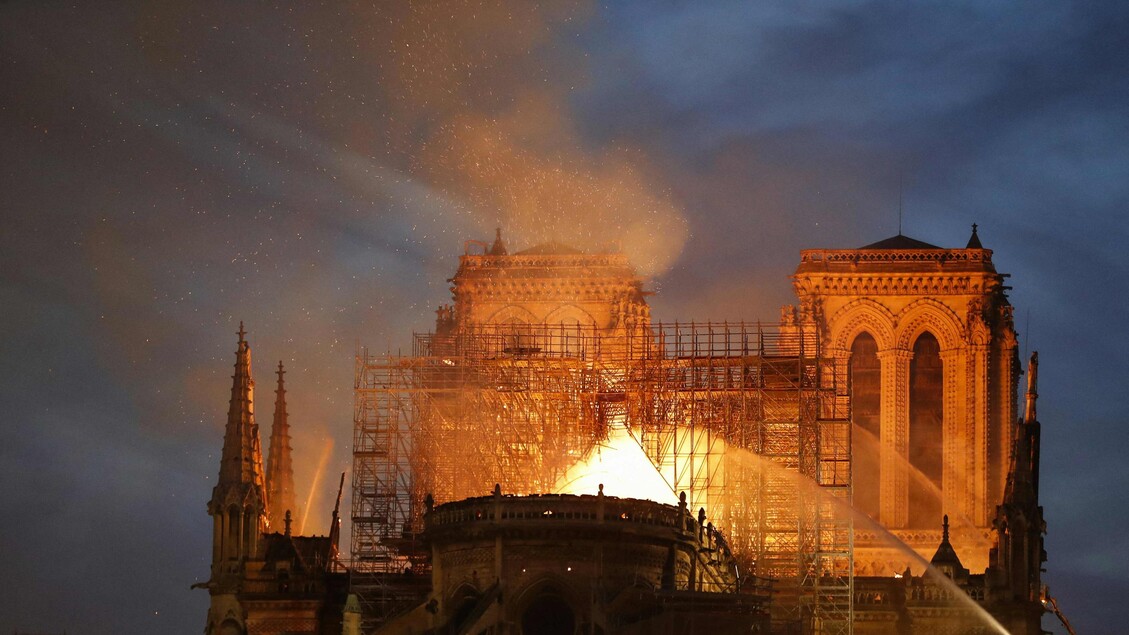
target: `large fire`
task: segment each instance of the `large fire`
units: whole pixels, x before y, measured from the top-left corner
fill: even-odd
[[[615,496],[649,500],[666,504],[678,503],[678,496],[658,471],[638,441],[624,425],[616,424],[610,430],[606,441],[597,445],[579,462],[568,470],[556,485],[556,492],[564,494],[593,494],[603,486],[605,493]]]

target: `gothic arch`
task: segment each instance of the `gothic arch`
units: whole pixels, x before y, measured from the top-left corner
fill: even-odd
[[[894,331],[892,327],[895,321],[895,315],[884,306],[867,298],[859,298],[839,309],[828,322],[831,331],[829,340],[833,349],[840,351],[849,351],[854,340],[861,332],[868,332],[874,338],[880,351],[892,348],[894,341]]]
[[[596,326],[595,318],[589,313],[580,307],[573,304],[565,304],[551,311],[544,319],[545,324],[553,325],[560,324],[570,325],[577,323],[585,327]]]
[[[507,305],[489,316],[485,322],[488,324],[535,324],[540,322],[535,315],[526,308],[516,305]]]
[[[570,614],[575,626],[588,619],[587,612],[583,610],[586,600],[567,580],[560,576],[552,573],[545,573],[518,593],[515,599],[515,606],[520,607],[517,613],[523,623],[529,618],[544,610],[542,603],[548,597],[554,608],[565,610]],[[534,629],[540,631],[544,629]]]
[[[911,350],[918,337],[928,330],[938,341],[942,351],[957,349],[964,345],[962,334],[963,330],[960,318],[948,307],[942,303],[931,298],[922,298],[908,305],[898,316],[894,342],[897,349]]]
[[[479,589],[468,581],[464,581],[450,594],[447,603],[451,617],[451,624],[458,630],[467,626],[466,622],[481,598],[481,593]]]

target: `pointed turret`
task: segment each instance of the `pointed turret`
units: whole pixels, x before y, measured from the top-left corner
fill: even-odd
[[[968,576],[968,570],[964,568],[955,550],[950,542],[949,527],[949,515],[943,515],[942,540],[930,561],[932,566],[952,579],[962,578]]]
[[[266,524],[266,501],[258,427],[253,417],[254,383],[251,372],[251,349],[245,338],[246,333],[241,322],[238,345],[218,480],[209,503],[209,514],[214,518],[213,567],[213,582],[219,582],[220,572],[230,570],[220,566],[224,561],[236,561],[253,557]]]
[[[332,513],[330,535],[330,545],[332,559],[336,559],[339,554],[339,545],[341,521],[340,518],[340,507],[345,476],[343,471],[340,479],[338,491],[334,509]]]
[[[972,226],[972,233],[968,242],[965,249],[983,249],[983,246],[978,236],[977,229],[978,225],[974,223]]]
[[[496,238],[489,251],[489,255],[496,256],[503,256],[509,254],[502,238],[502,232],[501,228],[496,228]]]
[[[1039,464],[1041,427],[1037,419],[1036,404],[1037,398],[1038,352],[1033,352],[1030,358],[1027,372],[1028,382],[1024,416],[1019,422],[1012,441],[1011,458],[1005,490],[1005,503],[1012,502],[1038,504],[1038,468]]]
[[[268,498],[270,509],[270,522],[272,530],[276,531],[283,526],[285,518],[292,513],[296,515],[298,511],[295,500],[292,463],[292,451],[290,439],[283,363],[279,361],[277,373],[278,378],[273,422],[272,424],[266,477]]]

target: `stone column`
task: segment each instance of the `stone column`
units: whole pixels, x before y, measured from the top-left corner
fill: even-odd
[[[908,432],[909,410],[909,366],[913,355],[911,350],[891,349],[877,352],[881,367],[880,438],[880,522],[891,529],[905,527],[908,521]]]
[[[970,450],[969,454],[972,460],[972,468],[969,481],[972,504],[970,516],[977,527],[987,527],[989,515],[987,509],[988,458],[988,441],[987,432],[989,423],[988,408],[988,344],[970,344],[968,353],[969,379],[968,409],[970,417],[969,436]]]
[[[968,462],[968,446],[964,432],[966,419],[963,383],[960,379],[964,376],[967,361],[964,349],[957,348],[941,351],[943,395],[943,440],[942,513],[956,516],[969,514],[970,489]]]
[[[990,420],[991,442],[992,479],[988,504],[989,518],[994,512],[994,506],[1001,503],[1009,464],[1011,439],[1011,430],[1020,416],[1016,409],[1016,389],[1017,377],[1015,359],[1017,342],[1013,333],[1005,331],[1004,335],[997,339],[999,347],[991,370],[996,387],[996,401],[998,405]]]

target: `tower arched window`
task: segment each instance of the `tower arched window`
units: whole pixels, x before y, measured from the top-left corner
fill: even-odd
[[[909,493],[909,526],[917,528],[935,528],[942,514],[942,485],[944,440],[943,419],[943,367],[938,340],[930,332],[925,332],[915,341],[910,369],[910,407],[908,460],[910,465]]]
[[[850,360],[853,432],[852,437],[852,460],[853,476],[852,480],[854,507],[876,519],[879,517],[880,468],[880,413],[881,369],[876,341],[868,332],[862,332],[852,342]]]

